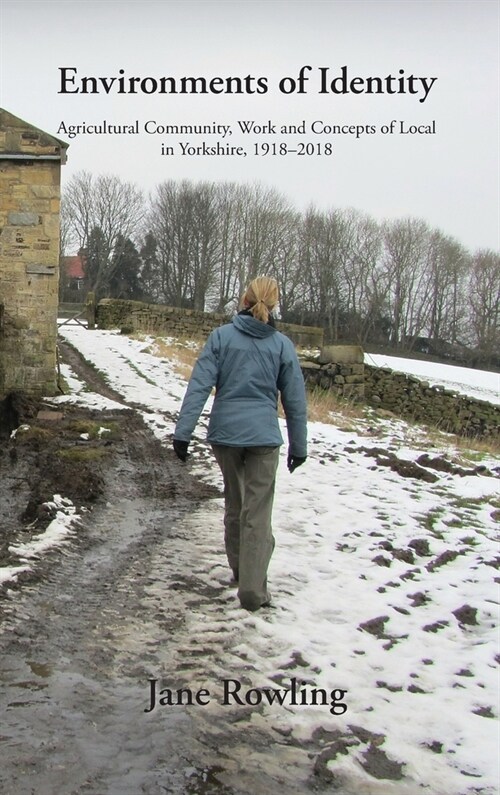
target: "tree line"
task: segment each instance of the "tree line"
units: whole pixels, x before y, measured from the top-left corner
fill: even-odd
[[[323,326],[328,340],[393,346],[402,350],[429,350],[456,357],[467,349],[483,362],[500,363],[500,256],[488,248],[470,252],[459,241],[417,218],[403,218],[380,223],[356,209],[319,210],[313,206],[301,213],[277,190],[257,185],[166,180],[147,197],[134,185],[117,177],[79,172],[70,180],[63,192],[61,207],[61,253],[78,250],[85,264],[85,287],[98,297],[120,297],[209,311],[232,313],[249,280],[262,273],[276,277],[280,286],[280,316],[284,321]]]

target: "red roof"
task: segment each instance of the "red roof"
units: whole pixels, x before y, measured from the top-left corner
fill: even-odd
[[[63,257],[63,266],[66,276],[70,278],[82,279],[85,277],[84,268],[84,263],[83,258],[79,255],[75,255],[77,256]]]

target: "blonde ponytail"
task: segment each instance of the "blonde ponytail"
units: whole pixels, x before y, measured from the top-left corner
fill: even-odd
[[[278,285],[275,279],[262,276],[254,279],[248,286],[242,299],[241,305],[249,309],[255,319],[268,324],[270,314],[277,304],[279,299]]]

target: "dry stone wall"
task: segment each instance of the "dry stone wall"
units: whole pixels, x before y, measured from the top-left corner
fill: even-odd
[[[436,427],[444,431],[464,436],[496,439],[500,438],[500,406],[459,394],[442,386],[432,386],[427,382],[410,375],[394,371],[388,368],[381,368],[365,365],[363,351],[359,346],[337,345],[322,349],[321,354],[313,359],[301,360],[301,367],[306,384],[310,387],[332,391],[340,398],[356,402],[364,402],[388,411],[399,417],[415,422]]]
[[[228,316],[221,314],[201,312],[202,311],[117,299],[102,299],[98,304],[96,310],[96,325],[102,329],[119,328],[128,333],[134,331],[142,331],[146,333],[178,337],[189,336],[206,338],[214,329],[230,321]],[[277,321],[277,328],[292,339],[296,345],[315,347],[322,345],[323,332],[320,328],[287,324]]]
[[[381,368],[365,365],[365,400],[372,405],[388,410],[401,417],[415,422],[434,426],[446,432],[472,437],[500,438],[500,406],[487,402],[458,394],[441,386],[432,386],[427,382],[410,375],[393,371],[388,368]]]
[[[175,337],[189,336],[198,337],[207,337],[213,329],[229,321],[224,315],[206,313],[195,310],[172,307],[163,305],[149,304],[137,301],[116,299],[101,299],[98,304],[96,310],[96,324],[99,328],[106,329],[118,328],[127,333],[141,331],[150,334],[165,335]]]

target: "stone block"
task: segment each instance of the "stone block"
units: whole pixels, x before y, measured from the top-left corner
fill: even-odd
[[[15,184],[11,186],[10,191],[11,197],[16,200],[21,201],[29,198],[30,194],[30,189],[28,185],[20,184]]]
[[[31,192],[36,198],[43,199],[58,199],[60,196],[60,190],[58,186],[50,185],[31,185]]]
[[[19,330],[24,330],[29,328],[30,324],[29,318],[25,317],[21,317],[17,316],[17,317],[12,318],[11,322],[14,329]]]
[[[364,386],[364,380],[362,375],[346,375],[345,378],[345,382],[348,383],[353,384],[357,384],[362,383]]]
[[[302,370],[319,370],[321,369],[321,365],[320,365],[316,362],[312,362],[304,361],[302,358],[300,361],[300,366]]]
[[[14,212],[19,210],[19,201],[10,195],[6,195],[8,196],[2,197],[2,210],[5,212]],[[2,188],[3,191],[3,185]]]
[[[50,200],[38,199],[34,199],[30,197],[26,197],[28,198],[19,199],[19,211],[29,211],[37,213],[41,216],[50,213]],[[39,223],[42,223],[42,218],[39,218]]]
[[[38,275],[45,275],[52,276],[56,275],[56,270],[55,265],[47,265],[39,263],[26,263],[26,273],[33,276]],[[42,282],[39,286],[45,287]]]
[[[61,421],[64,417],[63,412],[54,411],[48,410],[40,410],[37,414],[37,420],[49,422],[57,422]]]
[[[331,363],[344,364],[364,364],[364,354],[361,346],[353,345],[330,345],[322,348],[319,357],[319,362],[323,364]]]

